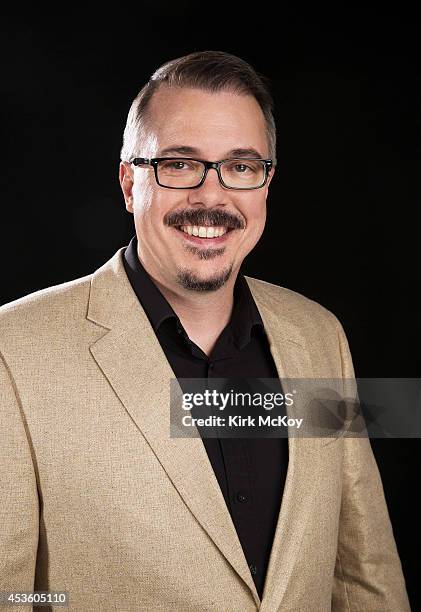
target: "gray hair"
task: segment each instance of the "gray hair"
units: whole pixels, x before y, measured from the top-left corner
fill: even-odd
[[[213,93],[221,91],[227,91],[240,95],[252,95],[258,103],[263,113],[266,123],[266,132],[270,157],[276,166],[276,128],[273,113],[274,104],[270,89],[269,81],[266,76],[259,73],[243,59],[225,52],[208,50],[193,53],[167,62],[156,70],[133,101],[129,111],[123,137],[123,143],[120,155],[122,161],[128,162],[135,157],[141,156],[141,135],[147,132],[148,106],[153,95],[162,83],[175,87],[191,87]]]

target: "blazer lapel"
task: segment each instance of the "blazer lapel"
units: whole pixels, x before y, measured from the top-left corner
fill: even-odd
[[[289,453],[289,462],[281,507],[273,542],[265,584],[262,603],[260,610],[264,612],[278,609],[293,569],[304,533],[316,490],[316,482],[320,467],[320,458],[321,438],[317,437],[302,438],[291,435],[288,439]],[[314,375],[309,352],[306,347],[306,343],[298,328],[283,314],[286,310],[280,300],[274,300],[259,282],[246,276],[252,294],[263,320],[265,329],[284,393],[293,391],[293,378],[311,379]],[[296,407],[286,407],[287,417],[302,417],[299,402]]]

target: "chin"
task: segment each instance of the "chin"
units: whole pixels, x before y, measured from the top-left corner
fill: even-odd
[[[177,283],[185,289],[200,292],[206,292],[218,290],[220,288],[228,281],[231,276],[233,265],[229,265],[227,266],[219,266],[211,272],[210,271],[206,274],[196,269],[187,267],[179,268],[177,272]]]

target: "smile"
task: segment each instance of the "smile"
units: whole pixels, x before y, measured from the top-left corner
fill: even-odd
[[[198,236],[202,238],[212,238],[221,236],[228,231],[228,227],[200,226],[181,226],[179,229],[190,235]]]
[[[184,238],[191,242],[198,244],[220,244],[226,240],[234,229],[221,226],[181,226],[173,228],[182,233]]]

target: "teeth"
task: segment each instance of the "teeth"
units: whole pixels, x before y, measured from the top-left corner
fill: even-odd
[[[216,227],[194,226],[183,226],[179,228],[187,234],[206,238],[210,238],[217,237],[221,236],[227,232],[227,227]]]

